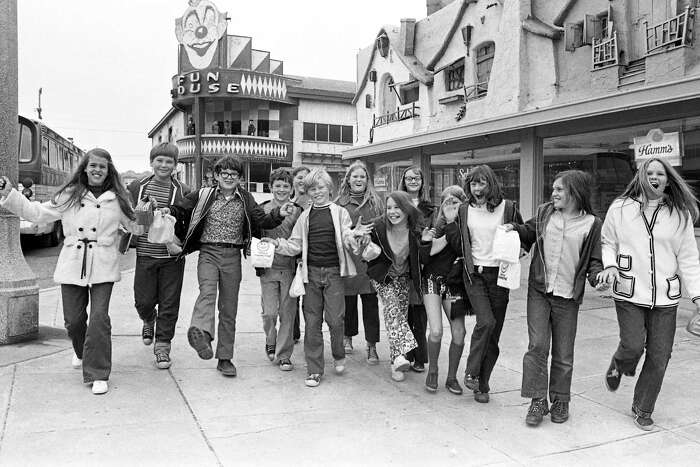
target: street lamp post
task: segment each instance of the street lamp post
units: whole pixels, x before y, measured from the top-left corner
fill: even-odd
[[[19,239],[19,218],[0,207],[0,344],[7,344],[38,337],[38,312],[39,298],[36,277],[24,260]],[[18,177],[18,60],[17,37],[17,0],[0,0],[0,83],[4,83],[0,88],[0,172],[7,176],[16,184]]]

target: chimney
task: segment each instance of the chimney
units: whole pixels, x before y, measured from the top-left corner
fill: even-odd
[[[401,19],[400,40],[403,55],[408,56],[413,56],[415,49],[415,26],[416,20],[412,18],[405,18]]]
[[[440,10],[454,1],[455,0],[426,0],[427,14],[429,16],[436,12]]]

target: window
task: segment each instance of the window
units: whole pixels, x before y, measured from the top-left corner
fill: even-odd
[[[488,84],[495,53],[495,43],[491,42],[484,44],[477,49],[476,58],[477,85],[481,85],[484,89],[483,93],[485,94],[488,88]]]
[[[315,124],[313,123],[308,123],[304,122],[303,125],[303,140],[312,141],[316,140],[315,133]]]
[[[461,89],[464,85],[465,60],[463,58],[448,66],[445,70],[445,75],[446,91],[452,91]]]
[[[19,124],[19,131],[18,158],[19,162],[28,162],[32,161],[32,133],[30,127],[24,124]]]
[[[329,141],[332,142],[341,142],[341,127],[338,125],[330,125],[329,128]]]
[[[325,142],[329,141],[329,125],[327,124],[316,124],[316,141],[320,141]]]
[[[341,142],[351,144],[353,143],[353,127],[351,126],[342,126],[341,129],[342,129],[342,133]]]
[[[57,143],[53,140],[49,140],[49,148],[50,146],[49,155],[49,166],[58,169],[61,167],[60,155],[58,151]]]
[[[312,141],[338,143],[352,144],[353,140],[353,126],[341,125],[337,125],[303,122],[303,141]]]
[[[42,163],[48,165],[49,161],[49,157],[48,150],[49,152],[48,143],[48,139],[44,136],[42,136],[41,141],[41,147]]]
[[[383,34],[378,37],[377,36],[376,43],[377,49],[382,57],[387,57],[388,53],[389,45],[389,41],[388,37],[385,32]]]

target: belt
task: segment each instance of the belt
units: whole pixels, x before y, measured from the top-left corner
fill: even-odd
[[[92,249],[92,245],[89,245],[91,243],[95,243],[98,241],[95,239],[91,240],[86,238],[81,238],[83,239],[78,239],[78,242],[82,242],[84,245],[84,249],[82,262],[81,275],[82,280],[86,275],[86,268],[87,254],[88,246]],[[80,249],[80,245],[78,245],[77,248]]]
[[[475,265],[474,267],[474,271],[480,273],[480,274],[486,271],[498,271],[500,267],[496,266],[480,266]]]
[[[205,242],[207,243],[203,243],[203,245],[216,246],[216,247],[227,248],[236,248],[241,249],[245,245],[239,244],[230,243],[222,242]]]

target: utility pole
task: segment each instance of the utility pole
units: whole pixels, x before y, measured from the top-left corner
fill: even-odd
[[[19,235],[19,217],[1,208],[0,210],[0,344],[8,344],[38,337],[38,311],[39,297],[36,277],[26,263],[20,246]],[[0,173],[9,177],[15,185],[18,178],[18,149],[17,145],[18,127],[18,50],[17,27],[17,0],[0,0],[0,80],[3,84],[0,88]]]
[[[34,110],[36,110],[38,115],[38,119],[41,120],[42,118],[42,111],[41,102],[42,88],[40,87],[38,91],[38,107]]]

